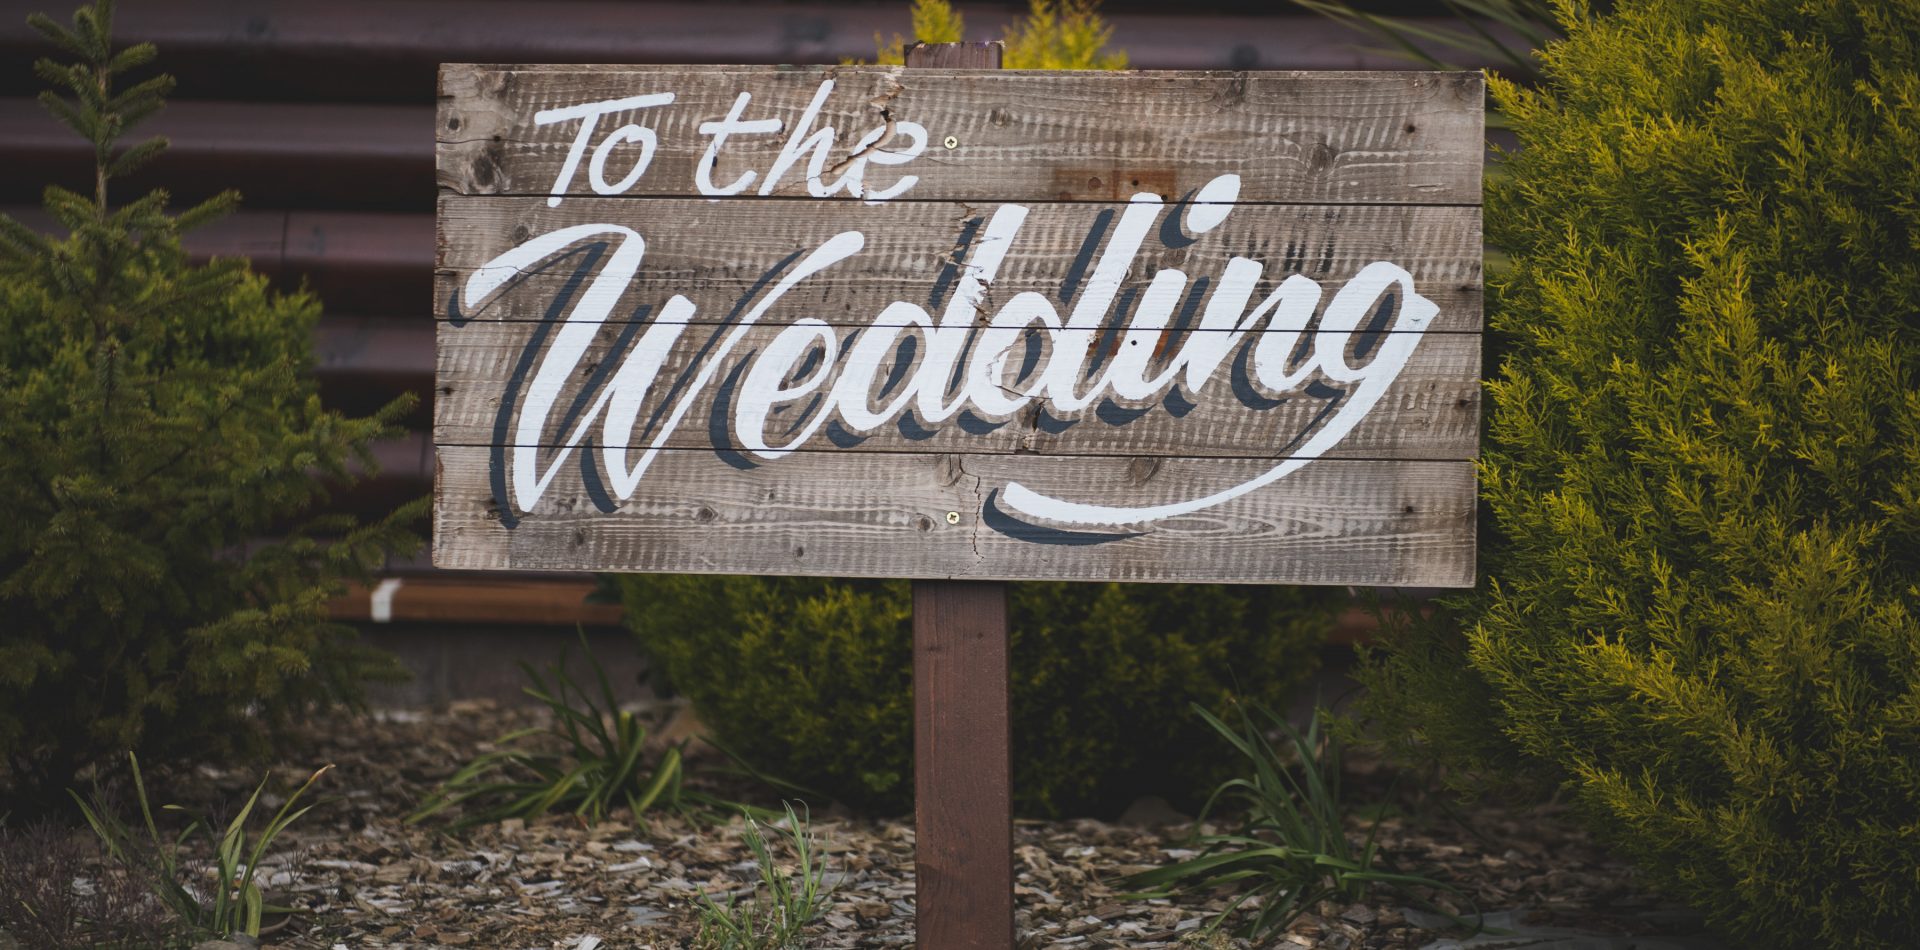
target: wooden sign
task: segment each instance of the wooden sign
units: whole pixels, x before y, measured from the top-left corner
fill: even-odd
[[[1468,73],[1087,73],[841,68],[455,66],[441,71],[435,564],[448,568],[706,572],[931,578],[1261,582],[1458,586],[1472,583],[1481,313],[1482,77]]]

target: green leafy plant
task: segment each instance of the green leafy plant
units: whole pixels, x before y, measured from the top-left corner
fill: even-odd
[[[456,772],[406,821],[414,824],[455,806],[463,810],[453,825],[461,827],[566,810],[590,822],[602,821],[611,809],[624,805],[637,816],[656,804],[677,808],[721,804],[716,798],[684,788],[686,740],[666,747],[653,762],[647,756],[648,730],[639,716],[620,707],[604,670],[581,634],[583,655],[595,678],[598,700],[567,673],[567,655],[548,665],[545,676],[524,661],[519,666],[532,684],[522,691],[548,707],[552,725],[516,730],[494,740],[495,750],[480,755]],[[530,747],[529,739],[546,745],[545,749]]]
[[[72,792],[87,822],[106,847],[110,856],[142,879],[183,924],[198,933],[216,937],[239,935],[259,937],[265,914],[292,914],[295,908],[268,905],[256,878],[262,859],[279,835],[316,806],[299,804],[300,799],[332,766],[325,766],[311,774],[257,833],[247,827],[266,785],[265,778],[221,832],[215,833],[213,823],[197,816],[171,840],[159,831],[136,756],[129,752],[133,787],[144,826],[137,832],[97,800],[92,806]],[[187,844],[198,835],[213,856],[208,876],[194,873],[198,865]],[[180,806],[168,805],[162,810],[181,811]]]
[[[1013,784],[1016,808],[1025,815],[1117,814],[1140,795],[1155,794],[1196,805],[1232,764],[1234,753],[1204,722],[1186,713],[1190,701],[1218,708],[1233,693],[1242,670],[1260,670],[1252,698],[1278,703],[1313,671],[1332,617],[1326,592],[1283,587],[1031,583],[1013,585],[1010,597]],[[896,813],[909,808],[912,783],[912,688],[911,601],[907,582],[628,574],[616,579],[642,648],[673,687],[689,698],[719,744],[770,773],[857,807]]]
[[[781,870],[760,825],[751,814],[743,814],[743,841],[748,845],[759,875],[759,884],[745,903],[728,893],[723,902],[701,892],[701,927],[694,946],[711,950],[788,950],[801,947],[804,930],[823,914],[833,888],[825,882],[824,867],[817,859],[808,818],[796,814],[790,802],[785,804],[784,827],[778,829],[794,858],[791,872]]]
[[[1128,63],[1124,52],[1107,50],[1114,29],[1098,15],[1098,0],[1030,0],[1027,14],[1003,28],[1003,67],[1011,69],[1125,69]],[[963,42],[965,36],[964,19],[947,0],[913,0],[911,11],[914,40],[930,44]],[[884,42],[876,35],[879,51],[876,63],[886,65],[903,64],[906,39],[896,34],[891,42]]]
[[[0,785],[19,812],[59,810],[78,772],[133,748],[153,761],[258,748],[265,729],[314,704],[355,700],[365,677],[398,675],[391,658],[354,645],[350,628],[329,622],[327,605],[344,583],[418,543],[406,527],[425,509],[415,504],[368,526],[340,516],[302,521],[327,489],[372,469],[370,446],[392,433],[411,399],[399,400],[371,418],[350,418],[321,407],[310,371],[317,303],[307,294],[277,295],[239,259],[192,264],[179,236],[235,207],[232,192],[172,216],[159,190],[119,207],[110,202],[110,183],[163,150],[161,138],[122,148],[120,137],[161,108],[172,80],[162,75],[116,90],[117,78],[154,60],[152,45],[111,48],[112,5],[104,0],[76,12],[70,29],[36,14],[31,25],[76,63],[36,62],[38,74],[70,95],[41,94],[42,105],[93,145],[96,183],[91,196],[48,187],[44,209],[68,236],[50,237],[0,215],[0,509],[0,763]]]
[[[1504,356],[1489,389],[1490,422],[1480,478],[1489,515],[1482,587],[1429,624],[1412,624],[1369,661],[1367,709],[1408,754],[1437,758],[1469,790],[1560,791],[1594,829],[1671,895],[1699,906],[1735,947],[1909,947],[1920,920],[1920,617],[1920,57],[1920,3],[1859,0],[1733,0],[1709,4],[1621,0],[1607,16],[1563,4],[1566,38],[1543,51],[1543,85],[1490,84],[1521,143],[1487,191],[1486,227],[1512,265],[1489,282],[1488,322]]]
[[[1163,898],[1177,892],[1233,887],[1240,892],[1208,927],[1216,931],[1245,903],[1258,905],[1240,933],[1258,942],[1285,930],[1291,922],[1323,900],[1361,901],[1373,887],[1389,887],[1417,905],[1434,906],[1409,889],[1420,888],[1458,893],[1437,879],[1385,870],[1375,846],[1378,819],[1358,844],[1346,831],[1351,806],[1342,796],[1342,745],[1335,730],[1323,728],[1324,713],[1318,711],[1304,733],[1262,703],[1236,703],[1239,725],[1230,725],[1197,704],[1193,710],[1250,763],[1252,773],[1223,782],[1202,809],[1196,828],[1222,803],[1244,809],[1237,832],[1199,835],[1195,841],[1204,849],[1198,857],[1128,876],[1126,886],[1144,889],[1139,898]],[[1282,736],[1284,745],[1276,749],[1268,735]]]

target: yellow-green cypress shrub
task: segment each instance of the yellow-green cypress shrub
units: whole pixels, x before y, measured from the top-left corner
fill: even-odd
[[[1564,786],[1596,829],[1743,947],[1910,947],[1920,923],[1920,263],[1920,3],[1910,0],[1622,0],[1609,15],[1561,2],[1566,39],[1543,52],[1544,86],[1492,85],[1522,145],[1488,186],[1487,232],[1512,265],[1490,282],[1489,326],[1499,354],[1481,479],[1491,519],[1482,589],[1372,658],[1372,707],[1392,736],[1490,785]]]
[[[931,44],[957,43],[965,40],[964,17],[946,0],[913,0],[910,9],[910,20],[915,42]],[[902,65],[908,40],[896,33],[890,42],[883,41],[877,33],[875,39],[878,52],[875,65]]]
[[[1004,56],[1002,66],[1009,69],[1125,69],[1128,61],[1124,52],[1106,49],[1114,31],[1097,12],[1099,0],[1030,0],[1027,14],[1003,28]],[[966,37],[963,16],[946,0],[912,0],[911,23],[916,42],[934,44],[963,42]],[[883,42],[876,36],[879,49],[876,65],[902,65],[907,41],[897,33],[891,42]]]

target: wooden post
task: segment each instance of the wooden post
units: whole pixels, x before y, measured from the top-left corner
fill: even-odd
[[[1014,945],[1007,586],[1004,582],[919,580],[913,582],[916,829],[916,946],[928,950],[1010,950]],[[1000,69],[1002,43],[917,44],[905,52],[906,67]]]
[[[921,580],[913,582],[916,793],[916,945],[927,950],[1007,950],[1014,945],[1008,658],[1007,584],[1001,582]]]

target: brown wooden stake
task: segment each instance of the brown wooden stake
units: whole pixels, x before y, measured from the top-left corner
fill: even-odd
[[[1013,947],[1013,884],[1009,728],[1007,585],[1001,581],[913,581],[916,805],[917,946],[930,950],[1005,949]]]
[[[925,950],[1011,950],[1014,944],[1007,585],[1001,581],[913,581],[913,624],[916,786],[916,946]],[[910,68],[999,69],[1002,61],[1002,43],[919,44],[905,51],[905,65]]]

